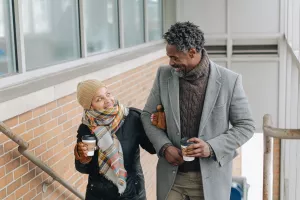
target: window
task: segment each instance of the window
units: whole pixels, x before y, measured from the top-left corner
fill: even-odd
[[[87,53],[102,52],[106,52],[114,50],[119,48],[119,38],[118,15],[118,5],[117,0],[89,0],[84,2],[85,25],[87,48]]]
[[[79,32],[78,7],[76,0],[66,0],[62,1],[46,0],[22,0],[22,19],[24,36],[25,50],[26,69],[31,70],[63,62],[69,60],[73,60],[80,57]]]
[[[162,25],[163,27],[162,20],[162,0],[147,0],[147,7],[148,15],[147,20],[148,18],[148,27],[149,41],[159,40],[162,39]]]
[[[16,69],[14,59],[14,52],[13,45],[14,47],[12,36],[13,36],[12,29],[11,8],[11,4],[10,6],[9,0],[0,0],[0,76],[5,75],[3,74],[8,74],[16,72]]]
[[[145,35],[144,26],[144,5],[143,0],[126,0],[123,5],[123,12],[124,32],[124,47],[130,47],[136,45],[141,44],[145,42],[144,35]]]

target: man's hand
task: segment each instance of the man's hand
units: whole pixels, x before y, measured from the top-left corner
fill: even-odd
[[[165,159],[171,164],[175,166],[179,166],[180,165],[184,162],[183,159],[181,152],[182,151],[174,146],[170,146],[165,150],[164,155]]]
[[[78,154],[82,157],[89,157],[87,155],[88,151],[87,144],[83,143],[84,142],[80,142],[77,144],[77,148]]]
[[[193,142],[194,144],[188,146],[185,151],[185,156],[189,157],[193,157],[202,158],[210,157],[211,153],[210,151],[209,144],[202,140],[194,137],[188,140],[189,142]]]

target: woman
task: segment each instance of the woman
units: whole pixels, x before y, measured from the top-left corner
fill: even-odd
[[[143,172],[141,167],[139,145],[151,154],[155,153],[153,146],[150,142],[145,133],[140,118],[140,114],[138,110],[133,108],[126,108],[116,100],[114,98],[103,83],[97,80],[87,80],[78,84],[77,91],[77,98],[80,105],[84,108],[84,112],[81,125],[79,126],[77,138],[77,144],[74,149],[76,170],[82,173],[89,174],[89,178],[86,193],[86,200],[145,200],[146,197]],[[94,135],[97,140],[96,145],[98,150],[95,151],[94,156],[87,156],[87,145],[81,142],[81,138],[85,135]]]

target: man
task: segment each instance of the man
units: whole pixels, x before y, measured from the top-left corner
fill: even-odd
[[[181,200],[188,197],[192,200],[229,200],[232,178],[232,160],[237,155],[236,150],[253,136],[254,126],[246,96],[242,86],[241,76],[210,61],[204,47],[204,34],[197,26],[189,22],[175,23],[163,36],[167,43],[166,48],[167,55],[170,59],[169,66],[159,67],[153,87],[146,103],[142,117],[144,127],[149,138],[158,152],[159,158],[157,166],[157,200]],[[156,107],[161,104],[164,108],[166,119],[166,132],[151,124],[151,114],[156,112]],[[186,156],[197,157],[193,162],[184,162],[181,154],[180,141],[182,137],[188,137],[193,144],[186,149]],[[232,126],[229,130],[229,122]]]

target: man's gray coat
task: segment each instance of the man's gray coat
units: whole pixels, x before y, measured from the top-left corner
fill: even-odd
[[[229,200],[230,196],[232,177],[232,160],[237,155],[236,150],[253,136],[254,129],[254,122],[251,115],[247,98],[243,89],[241,76],[212,62],[210,64],[210,72],[198,136],[201,139],[209,143],[215,152],[216,159],[208,158],[201,158],[199,163],[201,168],[205,200]],[[142,114],[142,121],[147,134],[150,140],[158,153],[162,146],[167,143],[171,143],[180,149],[180,141],[181,137],[180,130],[179,88],[179,77],[174,74],[174,69],[169,66],[165,66],[158,69],[156,78]],[[165,200],[174,182],[178,168],[168,163],[164,158],[160,157],[157,166],[157,200]],[[167,127],[167,133],[151,125],[150,114],[156,111],[156,105],[162,104],[165,110]],[[228,127],[231,123],[231,128]]]

